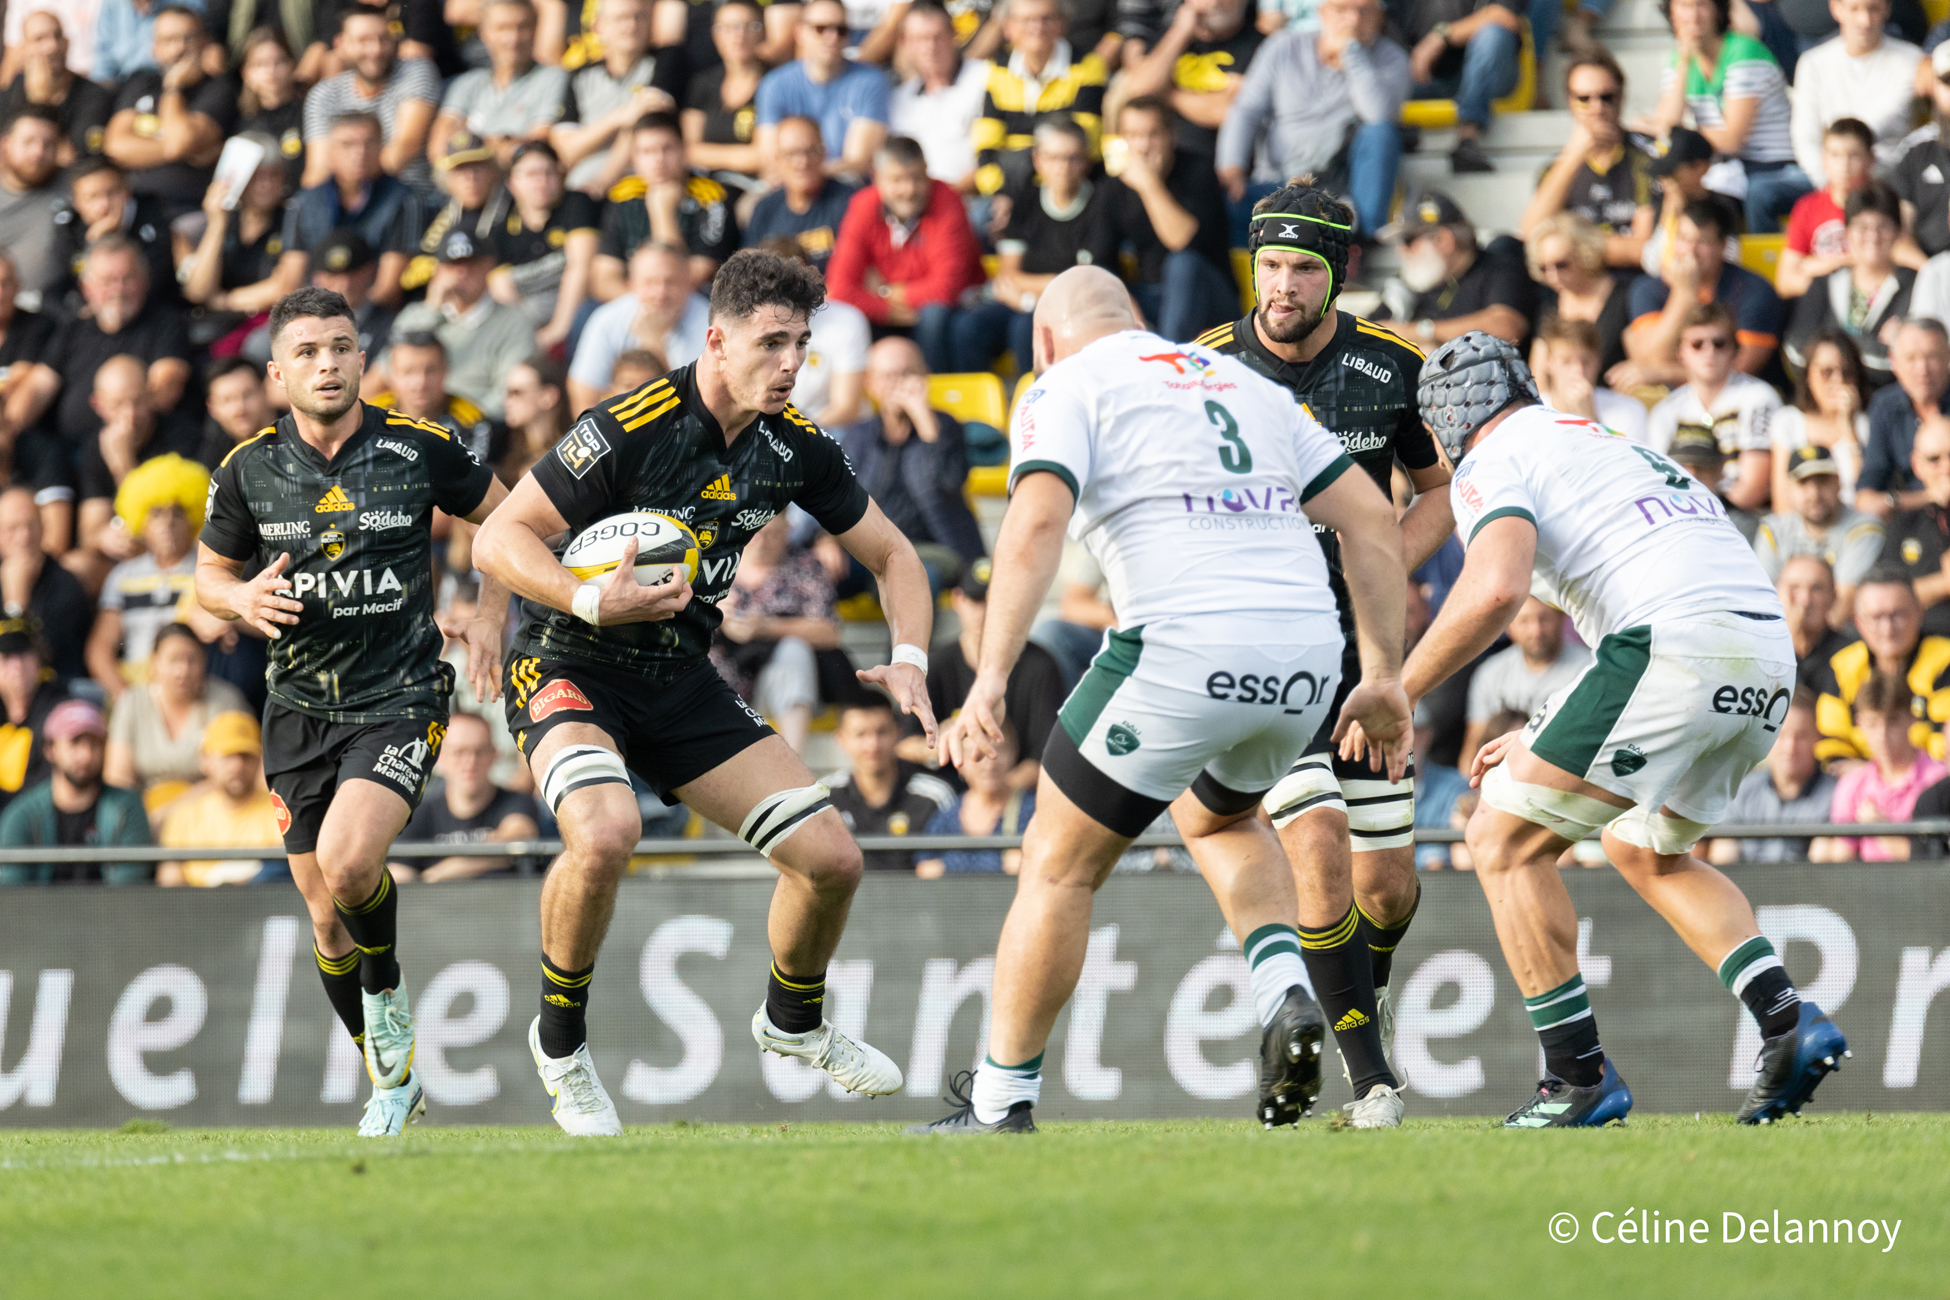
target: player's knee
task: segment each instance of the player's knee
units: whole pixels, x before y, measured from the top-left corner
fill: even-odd
[[[864,860],[862,852],[850,836],[842,836],[834,843],[824,848],[807,874],[814,888],[824,894],[851,895],[863,878]]]
[[[571,841],[579,856],[586,864],[600,868],[619,871],[627,864],[641,835],[641,821],[634,808],[597,807],[587,816],[580,819]]]

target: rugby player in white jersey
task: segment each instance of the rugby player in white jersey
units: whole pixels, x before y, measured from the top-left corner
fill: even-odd
[[[955,760],[993,753],[1002,736],[1004,687],[1058,565],[1066,529],[1102,564],[1120,621],[1064,706],[1048,743],[1015,898],[998,943],[987,1058],[950,1115],[910,1133],[1032,1132],[1046,1039],[1084,964],[1093,894],[1131,841],[1167,806],[1252,964],[1251,993],[1263,1028],[1307,985],[1297,939],[1294,877],[1275,832],[1256,817],[1258,804],[1307,746],[1336,693],[1343,637],[1313,523],[1338,530],[1356,607],[1363,679],[1341,712],[1381,739],[1376,758],[1399,781],[1408,763],[1409,715],[1398,684],[1406,590],[1401,534],[1390,503],[1326,430],[1282,389],[1212,349],[1173,343],[1139,328],[1124,285],[1102,268],[1076,267],[1053,280],[1035,308],[1035,361],[1042,374],[1021,405],[1012,429],[1011,502],[998,539],[976,680],[946,740]],[[1317,1095],[1324,1024],[1310,996],[1288,1044],[1297,1088],[1309,1108]],[[1399,1124],[1400,1099],[1388,1094],[1353,1106],[1360,1126]]]
[[[1422,415],[1452,467],[1452,507],[1468,552],[1460,578],[1403,671],[1407,695],[1419,699],[1487,648],[1531,594],[1567,613],[1596,657],[1578,680],[1551,696],[1525,726],[1481,748],[1470,775],[1483,794],[1465,834],[1504,952],[1543,1045],[1546,1074],[1533,1097],[1505,1120],[1508,1127],[1595,1126],[1625,1117],[1633,1099],[1603,1050],[1577,961],[1578,917],[1555,864],[1566,848],[1599,826],[1607,858],[1756,1017],[1763,1037],[1755,1082],[1738,1113],[1742,1123],[1768,1123],[1799,1110],[1848,1050],[1842,1034],[1819,1008],[1801,1000],[1739,887],[1690,852],[1725,814],[1736,786],[1767,754],[1792,697],[1796,658],[1780,604],[1763,570],[1712,491],[1656,452],[1540,404],[1529,371],[1510,345],[1474,330],[1439,348],[1422,367],[1418,397]],[[1343,740],[1350,753],[1364,747],[1358,724]]]

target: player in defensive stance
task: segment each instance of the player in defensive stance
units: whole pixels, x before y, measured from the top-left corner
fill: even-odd
[[[787,404],[824,291],[817,271],[773,255],[747,249],[728,259],[713,280],[705,350],[698,361],[591,409],[521,481],[475,539],[475,562],[526,599],[505,698],[509,725],[560,825],[567,851],[547,876],[541,900],[542,1002],[528,1039],[559,1124],[573,1135],[618,1135],[622,1126],[586,1046],[586,1008],[596,957],[612,914],[617,884],[642,831],[628,770],[743,838],[781,872],[767,927],[773,956],[766,1000],[752,1018],[753,1035],[762,1049],[808,1060],[851,1091],[879,1095],[899,1090],[902,1074],[885,1055],[839,1031],[822,1017],[825,969],[840,937],[863,864],[859,850],[827,796],[794,752],[727,686],[705,656],[748,539],[796,501],[875,575],[894,636],[893,663],[858,674],[885,689],[935,737],[925,684],[932,605],[927,576],[913,549],[859,484],[838,444]],[[697,582],[640,586],[634,577],[635,541],[606,580],[583,583],[559,562],[549,543],[615,513],[656,511],[686,522],[698,536],[702,558]]]
[[[444,737],[454,683],[434,616],[430,526],[434,508],[478,523],[508,494],[500,482],[445,429],[362,403],[358,396],[364,361],[350,305],[337,293],[309,287],[282,298],[270,313],[271,371],[290,395],[291,413],[229,453],[213,476],[196,571],[197,600],[219,619],[242,619],[270,639],[269,697],[264,723],[266,773],[293,874],[313,921],[316,958],[329,1000],[362,1051],[375,1087],[358,1132],[366,1136],[392,1136],[424,1111],[424,1093],[413,1071],[413,1021],[396,951],[397,895],[385,856],[423,795]],[[489,583],[467,634],[470,677],[485,699],[496,688],[507,595]],[[263,564],[254,577],[240,576],[252,560]]]
[[[1073,992],[1085,956],[1093,894],[1131,841],[1167,806],[1251,963],[1254,1007],[1265,1027],[1304,978],[1296,934],[1294,876],[1274,832],[1256,818],[1258,804],[1317,732],[1341,673],[1342,633],[1313,523],[1338,529],[1357,606],[1363,680],[1349,695],[1343,715],[1379,729],[1387,765],[1398,779],[1408,759],[1409,715],[1397,681],[1407,583],[1392,504],[1291,397],[1234,360],[1138,329],[1124,286],[1102,268],[1077,267],[1055,278],[1035,308],[1035,362],[1042,375],[1020,406],[1012,433],[1011,502],[998,540],[977,678],[947,740],[958,763],[1000,741],[1005,685],[1059,561],[1066,527],[1102,563],[1121,622],[1064,705],[1049,740],[1016,895],[998,944],[987,1060],[953,1114],[909,1133],[1032,1132],[1045,1043],[1056,1015]],[[1317,1094],[1324,1023],[1316,1012],[1287,1044],[1304,1110]],[[1224,498],[1230,509],[1207,514],[1207,498]]]
[[[1339,308],[1355,217],[1349,206],[1303,176],[1256,203],[1249,236],[1257,305],[1247,317],[1215,329],[1197,340],[1284,387],[1339,439],[1348,456],[1387,494],[1398,459],[1418,495],[1400,522],[1406,563],[1412,573],[1440,548],[1454,528],[1445,489],[1450,477],[1420,419],[1415,389],[1424,353],[1407,339]],[[1393,1019],[1389,992],[1393,955],[1406,934],[1420,898],[1413,849],[1414,769],[1395,782],[1361,762],[1339,758],[1331,734],[1340,704],[1359,676],[1353,605],[1341,568],[1339,542],[1331,530],[1317,529],[1347,642],[1338,695],[1320,731],[1264,801],[1296,871],[1300,944],[1315,995],[1324,1003],[1351,1088],[1376,1113],[1401,1110],[1400,1081],[1388,1057]],[[1301,1113],[1277,1030],[1288,1018],[1306,1014],[1311,1001],[1298,999],[1263,1036],[1257,1114],[1268,1127],[1297,1122]]]
[[[1420,410],[1454,468],[1451,502],[1468,550],[1461,577],[1404,670],[1407,693],[1418,699],[1489,646],[1531,593],[1568,613],[1596,657],[1580,678],[1551,697],[1524,728],[1483,747],[1472,769],[1483,798],[1465,833],[1505,954],[1544,1046],[1546,1075],[1534,1096],[1505,1120],[1508,1127],[1595,1126],[1626,1116],[1632,1096],[1603,1052],[1576,958],[1577,915],[1555,864],[1567,846],[1600,825],[1608,859],[1757,1018],[1764,1039],[1756,1082],[1737,1114],[1742,1123],[1767,1123],[1799,1110],[1848,1049],[1829,1017],[1799,997],[1740,889],[1690,851],[1724,817],[1737,783],[1765,757],[1788,708],[1795,677],[1795,653],[1774,588],[1711,490],[1653,451],[1541,405],[1531,375],[1510,345],[1474,330],[1438,348],[1420,371]],[[1363,747],[1358,726],[1345,739],[1350,753]]]

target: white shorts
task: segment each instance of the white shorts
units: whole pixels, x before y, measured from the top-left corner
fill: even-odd
[[[1215,813],[1232,814],[1252,808],[1309,746],[1334,697],[1341,667],[1342,638],[1334,614],[1308,619],[1231,615],[1168,620],[1111,632],[1062,709],[1045,754],[1044,766],[1063,793],[1101,824],[1121,834],[1136,836],[1172,801],[1190,787]]]
[[[1765,758],[1786,715],[1795,683],[1796,660],[1786,623],[1727,612],[1693,615],[1623,630],[1601,639],[1590,666],[1571,684],[1555,693],[1526,725],[1523,741],[1534,755],[1597,786],[1628,799],[1649,814],[1665,806],[1684,819],[1709,825],[1722,821],[1738,784]]]

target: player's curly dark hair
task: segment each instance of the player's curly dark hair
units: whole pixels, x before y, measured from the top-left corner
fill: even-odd
[[[272,309],[269,319],[269,341],[273,346],[285,326],[297,319],[310,318],[329,319],[337,317],[352,319],[354,314],[347,300],[340,293],[307,285],[279,299]]]
[[[783,306],[794,314],[809,317],[826,299],[824,279],[816,269],[802,262],[757,249],[743,249],[725,261],[712,281],[709,317],[713,322],[727,318],[744,320],[761,306]]]

